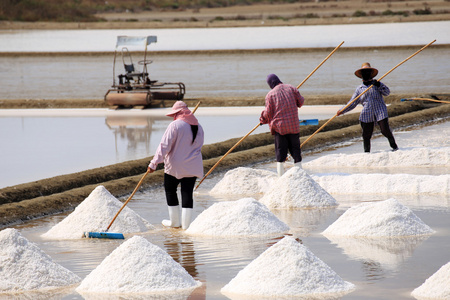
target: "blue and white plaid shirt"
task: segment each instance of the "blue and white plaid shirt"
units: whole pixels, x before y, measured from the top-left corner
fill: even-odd
[[[355,108],[358,104],[362,104],[363,108],[360,115],[359,120],[364,123],[377,122],[384,119],[388,117],[387,108],[383,98],[383,96],[387,96],[391,93],[387,86],[380,82],[380,86],[378,87],[374,86],[342,112],[343,113],[350,111]],[[352,101],[367,89],[370,85],[361,84],[355,91],[352,97],[348,103]]]

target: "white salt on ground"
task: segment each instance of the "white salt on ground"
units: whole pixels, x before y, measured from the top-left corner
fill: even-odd
[[[292,237],[286,236],[280,241],[265,251],[242,270],[226,285],[221,290],[222,293],[240,294],[250,296],[273,297],[279,297],[312,295],[317,296],[321,294],[346,293],[354,289],[354,284],[345,281],[339,276],[327,265],[313,254],[309,249],[298,242]]]
[[[304,208],[325,207],[336,206],[337,204],[336,200],[316,182],[302,169],[295,166],[291,168],[276,181],[269,190],[259,201],[270,208],[282,209],[297,208]]]
[[[81,281],[81,278],[69,270],[53,261],[51,257],[46,254],[35,244],[29,241],[24,237],[15,229],[8,228],[0,231],[0,293],[31,291],[56,289],[73,285]]]
[[[222,180],[220,181],[211,189],[210,194],[215,195],[227,194],[240,195],[251,195],[263,193],[267,191],[271,185],[278,177],[276,173],[266,170],[256,169],[243,167],[239,167],[229,171],[225,174]]]
[[[252,198],[243,198],[236,201],[219,202],[214,204],[197,216],[185,233],[191,235],[214,236],[256,236],[287,232],[291,228],[276,217],[267,207]]]
[[[418,299],[426,298],[427,299],[450,299],[450,262],[449,262],[443,266],[435,273],[426,280],[422,285],[412,291],[411,295]]]
[[[446,147],[441,148],[416,148],[408,150],[400,150],[393,152],[376,152],[368,154],[366,153],[344,154],[334,154],[323,156],[303,164],[304,168],[321,167],[413,167],[422,166],[426,167],[435,166],[450,166],[450,148]]]
[[[368,236],[372,237],[395,236],[405,236],[428,235],[435,232],[419,218],[407,207],[403,205],[393,198],[390,199],[378,202],[368,203],[363,203],[350,208],[323,232],[324,235],[351,236]]]
[[[123,204],[108,191],[105,187],[100,185],[94,189],[88,197],[81,203],[77,206],[75,210],[59,223],[41,236],[45,238],[56,239],[77,239],[82,238],[84,232],[98,232],[105,231],[108,226]],[[156,228],[146,221],[130,208],[125,207],[116,219],[108,232],[129,233],[141,232],[154,229]]]
[[[172,293],[190,293],[196,288],[200,286],[201,282],[195,280],[186,270],[161,248],[151,243],[141,236],[134,236],[122,244],[103,260],[101,264],[94,269],[80,284],[76,291],[82,294],[87,293]]]
[[[332,194],[398,194],[445,195],[450,195],[450,174],[436,176],[428,175],[394,174],[353,174],[351,175],[335,175],[311,176],[318,184],[328,192]]]

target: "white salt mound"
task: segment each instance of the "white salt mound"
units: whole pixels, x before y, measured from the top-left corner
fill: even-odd
[[[255,236],[286,232],[290,227],[281,221],[262,204],[252,198],[244,198],[236,201],[217,202],[202,212],[191,224],[185,233],[191,235],[216,236]]]
[[[412,291],[411,295],[419,299],[425,298],[430,299],[450,299],[450,262],[449,262],[443,266],[435,273],[425,281],[422,285]]]
[[[323,156],[303,164],[305,168],[322,167],[412,167],[423,166],[427,167],[434,166],[450,166],[450,147],[443,147],[441,148],[416,148],[408,150],[401,150],[393,152],[376,152],[369,155],[367,153],[345,154],[334,154]]]
[[[190,292],[201,285],[201,282],[194,280],[192,276],[178,263],[172,259],[172,257],[159,247],[151,243],[141,236],[134,236],[122,244],[103,260],[101,264],[94,269],[80,284],[76,291],[82,293],[153,293]]]
[[[269,190],[259,201],[267,206],[267,207],[280,209],[297,208],[324,207],[336,206],[337,204],[336,200],[326,191],[307,174],[304,170],[299,167],[292,167],[275,182]]]
[[[322,294],[339,293],[348,292],[354,289],[354,284],[342,280],[331,268],[318,258],[308,249],[297,241],[292,237],[286,236],[280,241],[269,248],[237,274],[237,276],[221,289],[221,293],[228,293],[252,296],[277,297],[282,296],[299,296],[311,294],[317,295]]]
[[[392,198],[387,200],[373,203],[363,203],[350,208],[323,232],[324,235],[351,236],[369,236],[373,237],[390,236],[404,236],[427,235],[435,232],[419,218],[408,208],[400,203],[396,199]]]
[[[35,244],[29,241],[24,237],[15,229],[8,228],[0,231],[0,293],[44,290],[55,289],[76,284],[82,280],[78,276],[62,266],[56,263]]]
[[[429,195],[433,194],[438,195],[450,195],[450,174],[436,176],[428,175],[396,174],[353,174],[351,175],[337,175],[311,176],[319,185],[330,193],[335,194],[362,194],[414,194]]]
[[[266,192],[270,186],[278,177],[276,173],[266,170],[255,169],[251,168],[239,167],[229,171],[224,175],[223,179],[216,184],[210,192],[213,195],[229,194],[238,195],[252,195]]]
[[[54,239],[77,239],[82,238],[84,232],[100,232],[106,229],[123,204],[108,191],[105,187],[100,185],[94,189],[88,197],[81,203],[77,206],[75,210],[59,223],[46,232],[42,237]],[[142,232],[156,228],[150,224],[131,209],[126,206],[116,219],[109,230],[109,232],[129,233]]]

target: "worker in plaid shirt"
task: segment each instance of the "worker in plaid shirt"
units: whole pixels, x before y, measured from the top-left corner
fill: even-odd
[[[260,118],[260,124],[268,124],[271,132],[275,139],[275,148],[277,164],[277,171],[279,176],[283,175],[284,171],[284,165],[289,151],[294,160],[295,164],[301,165],[302,156],[301,158],[300,139],[299,134],[300,130],[298,110],[304,103],[304,99],[300,94],[297,88],[289,84],[283,84],[275,74],[271,74],[267,76],[267,82],[271,89],[265,98],[265,108],[262,112]]]
[[[360,103],[363,107],[359,119],[363,132],[362,134],[363,138],[364,152],[370,152],[371,146],[371,139],[376,121],[379,126],[382,134],[387,138],[393,151],[399,150],[395,140],[395,139],[389,126],[387,108],[383,98],[383,96],[387,96],[391,93],[389,89],[385,84],[373,79],[378,74],[378,70],[371,67],[368,62],[362,64],[361,68],[355,71],[355,75],[363,80],[363,83],[357,88],[349,102],[351,102],[373,84],[373,87],[346,108],[341,110],[338,110],[337,115],[341,115],[353,109]]]

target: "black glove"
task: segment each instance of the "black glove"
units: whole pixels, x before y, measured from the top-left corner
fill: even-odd
[[[380,82],[376,80],[372,80],[372,85],[373,85],[377,87],[381,86],[380,85]]]

